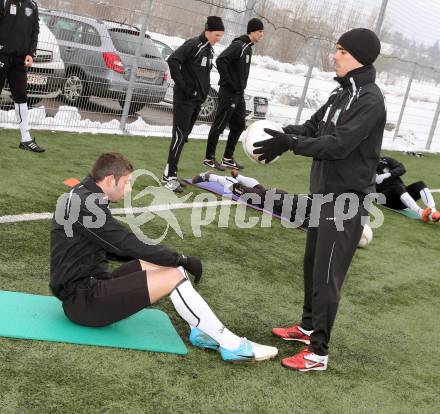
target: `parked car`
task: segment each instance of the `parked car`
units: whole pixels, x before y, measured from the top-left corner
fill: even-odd
[[[60,50],[55,37],[44,23],[40,21],[40,30],[38,40],[36,55],[33,66],[28,69],[28,81],[27,85],[28,105],[34,105],[38,103],[43,99],[56,98],[61,92],[61,88],[65,75],[65,66],[60,54]],[[6,82],[0,98],[2,106],[12,105],[12,99],[8,82]]]
[[[200,121],[201,120],[213,122],[218,103],[218,95],[219,85],[218,87],[219,74],[215,66],[211,72],[211,87],[208,94],[208,97],[202,105],[199,116]],[[255,96],[245,93],[246,115],[246,120],[254,120],[265,119],[268,109],[268,99],[265,97]],[[164,58],[166,60],[174,50],[171,46],[150,33],[151,39]],[[170,77],[169,86],[166,93],[164,101],[173,103],[173,92],[174,82]]]
[[[87,17],[65,12],[42,9],[40,13],[40,17],[52,31],[57,39],[66,67],[66,78],[62,90],[62,96],[66,103],[77,106],[85,104],[91,96],[107,98],[118,100],[121,106],[124,106],[137,45],[140,32],[138,28],[129,25]],[[168,67],[161,55],[147,35],[142,46],[129,113],[132,114],[148,104],[160,102],[164,99],[167,88]]]

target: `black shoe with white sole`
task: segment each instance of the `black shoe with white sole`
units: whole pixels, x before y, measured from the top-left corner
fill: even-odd
[[[164,184],[164,187],[174,192],[179,193],[180,193],[184,192],[184,188],[176,177],[163,177],[167,179],[166,180]]]
[[[225,171],[225,167],[215,159],[205,159],[202,164],[211,168],[217,169],[217,170],[221,171]]]
[[[244,166],[240,164],[232,158],[231,159],[225,158],[223,158],[222,161],[222,166],[235,169],[240,170],[244,169]]]
[[[41,147],[37,144],[35,139],[30,140],[32,141],[20,142],[19,149],[26,150],[33,152],[40,153],[45,152],[45,149]]]
[[[180,186],[184,188],[187,187],[187,183],[184,181],[178,178],[174,177],[166,177],[164,174],[161,179],[162,184],[166,184],[168,181],[173,180],[177,180],[179,182]]]

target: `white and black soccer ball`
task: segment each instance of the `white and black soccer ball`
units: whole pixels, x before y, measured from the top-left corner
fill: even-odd
[[[363,230],[361,237],[358,244],[358,247],[363,248],[367,247],[372,241],[373,239],[373,232],[371,227],[367,224],[365,224]]]
[[[260,163],[265,164],[265,162],[259,161],[258,158],[261,154],[254,154],[255,147],[253,146],[255,142],[257,142],[272,138],[272,137],[263,130],[267,128],[283,132],[282,127],[278,124],[271,121],[265,120],[259,120],[250,125],[241,135],[241,139],[244,151],[248,157],[255,161]],[[280,157],[276,157],[272,162],[276,161]]]

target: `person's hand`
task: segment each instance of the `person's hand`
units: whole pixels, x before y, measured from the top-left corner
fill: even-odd
[[[381,174],[376,174],[376,184],[381,184],[384,180],[388,179],[391,175],[390,173],[385,173]]]
[[[301,125],[288,125],[282,128],[285,134],[303,135],[303,130],[302,132],[303,126]]]
[[[282,154],[288,150],[295,150],[297,143],[297,137],[293,135],[287,134],[274,130],[265,128],[264,131],[268,134],[272,136],[272,138],[254,143],[255,151],[254,149],[254,154],[261,154],[258,158],[259,161],[264,161],[265,163],[269,163]]]
[[[26,67],[31,67],[33,63],[33,57],[31,55],[27,55],[25,58],[24,63]]]
[[[201,261],[197,257],[181,255],[178,262],[178,265],[182,266],[183,268],[193,275],[195,279],[194,280],[195,284],[198,284],[201,278],[203,270]]]

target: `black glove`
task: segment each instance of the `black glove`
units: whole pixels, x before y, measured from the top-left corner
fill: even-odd
[[[282,128],[284,132],[284,133],[288,134],[299,135],[305,135],[304,130],[303,132],[304,127],[301,125],[287,125],[287,126]]]
[[[178,265],[181,266],[195,277],[194,281],[196,285],[197,284],[198,284],[201,278],[202,274],[202,264],[201,262],[198,258],[191,256],[180,255],[178,262]]]
[[[275,159],[278,156],[289,150],[294,151],[297,145],[297,137],[293,135],[287,134],[274,130],[265,128],[264,131],[268,134],[274,138],[272,138],[254,143],[254,148],[255,146],[254,154],[261,154],[258,158],[259,161],[264,161],[265,163],[269,163]]]

